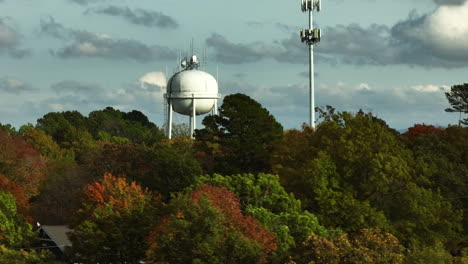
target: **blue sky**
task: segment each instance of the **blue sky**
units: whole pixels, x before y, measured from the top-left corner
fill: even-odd
[[[300,12],[300,1],[274,0],[268,1],[156,0],[0,0],[0,122],[18,126],[29,122],[35,124],[36,120],[51,111],[78,110],[84,114],[110,106],[126,111],[136,109],[142,111],[160,127],[163,121],[163,96],[166,80],[177,65],[177,53],[189,50],[191,39],[199,56],[206,50],[207,60],[206,70],[215,76],[218,67],[220,92],[224,95],[238,92],[245,93],[261,103],[287,128],[298,128],[308,120],[308,59],[307,47],[299,41],[298,31],[309,24],[307,14]],[[322,41],[315,46],[316,70],[316,106],[331,105],[341,111],[371,111],[394,128],[404,129],[418,122],[443,126],[457,123],[459,115],[443,112],[448,105],[443,92],[453,85],[468,82],[468,3],[463,0],[322,0],[322,10],[314,15],[316,26],[322,28]],[[184,122],[188,118],[178,115],[175,122]]]

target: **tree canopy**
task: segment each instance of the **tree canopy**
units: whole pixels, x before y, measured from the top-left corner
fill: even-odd
[[[207,116],[203,121],[204,128],[196,131],[195,136],[199,150],[204,153],[206,157],[213,160],[215,165],[213,168],[208,168],[208,172],[218,172],[224,174],[228,174],[244,172],[266,172],[270,170],[270,163],[272,150],[281,140],[283,136],[283,128],[268,111],[257,102],[246,95],[242,94],[233,94],[225,97],[219,110],[219,114],[214,116]]]
[[[368,112],[341,112],[330,106],[319,110],[321,122],[315,130],[307,126],[286,131],[264,107],[246,95],[235,94],[226,96],[218,115],[204,118],[205,128],[196,131],[195,141],[183,136],[185,127],[181,126],[180,138],[166,139],[158,127],[138,110],[127,112],[109,107],[84,115],[77,111],[53,112],[45,115],[35,124],[25,124],[18,129],[7,124],[0,124],[0,263],[53,263],[57,261],[51,254],[43,251],[30,223],[39,222],[44,225],[67,225],[73,230],[70,234],[72,245],[67,251],[67,261],[86,263],[298,263],[468,263],[468,127],[453,125],[443,127],[426,124],[416,124],[403,133],[389,127],[385,121]]]

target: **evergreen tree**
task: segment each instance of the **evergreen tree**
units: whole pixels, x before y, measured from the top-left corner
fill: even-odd
[[[270,161],[272,157],[272,152],[276,145],[281,142],[283,135],[283,128],[268,111],[257,102],[246,95],[242,94],[233,94],[225,97],[218,115],[214,116],[208,116],[202,121],[206,128],[196,131],[195,136],[198,148],[209,158],[214,159],[214,168],[207,170],[210,172],[218,172],[224,174],[231,174],[243,172],[270,172]]]
[[[445,109],[446,112],[459,112],[460,114],[459,125],[464,124],[464,125],[468,125],[468,118],[466,118],[462,119],[461,117],[462,113],[468,113],[468,83],[465,83],[461,85],[456,85],[452,86],[450,92],[446,92],[445,94],[447,99],[452,107],[450,108]]]

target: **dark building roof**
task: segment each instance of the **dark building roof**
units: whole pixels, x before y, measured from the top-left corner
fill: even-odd
[[[64,225],[41,225],[39,229],[39,232],[45,234],[48,238],[44,237],[41,233],[41,240],[46,240],[50,239],[60,250],[63,254],[66,246],[71,246],[71,243],[68,238],[67,233],[71,232],[72,230],[66,226]]]

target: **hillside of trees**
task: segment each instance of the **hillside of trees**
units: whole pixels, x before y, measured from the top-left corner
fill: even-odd
[[[243,93],[226,96],[217,116],[206,116],[203,121],[204,128],[195,131],[195,141],[183,136],[168,140],[160,128],[139,111],[123,112],[109,107],[83,115],[77,111],[51,112],[38,119],[36,124],[26,124],[17,129],[7,124],[0,124],[0,263],[142,263],[294,263],[332,264],[337,263],[468,263],[468,128],[464,119],[459,125],[443,128],[425,124],[416,124],[403,134],[389,127],[385,121],[362,111],[356,113],[340,112],[331,107],[319,109],[320,121],[315,130],[305,125],[299,130],[293,129],[285,130],[263,106]],[[73,247],[67,248],[65,258],[59,259],[50,252],[37,246],[36,222],[49,225],[68,225],[73,231],[68,235]],[[465,111],[461,108],[451,108],[454,112]]]

